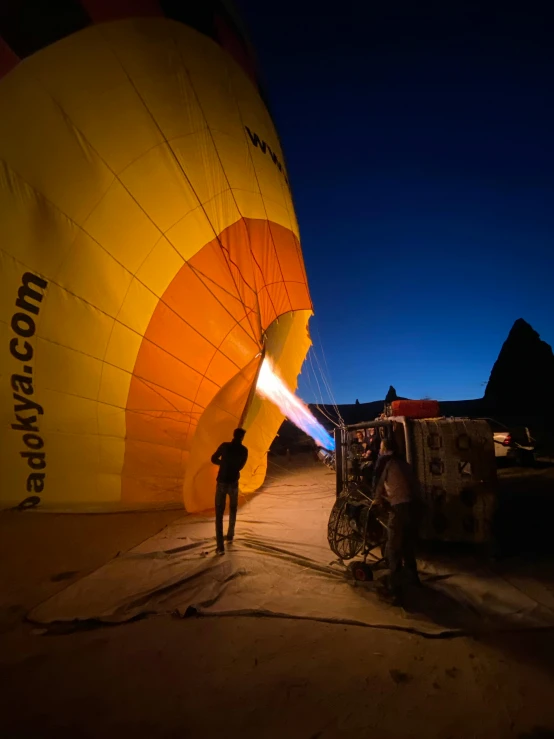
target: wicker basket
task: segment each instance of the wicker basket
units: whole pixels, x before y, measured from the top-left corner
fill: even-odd
[[[492,433],[486,421],[437,418],[439,419],[413,420],[410,425],[412,436],[413,466],[420,483],[423,506],[421,529],[421,538],[455,542],[486,543],[492,540],[492,527],[497,495],[496,466]]]

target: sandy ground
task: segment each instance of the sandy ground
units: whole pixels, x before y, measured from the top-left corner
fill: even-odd
[[[2,513],[0,521],[0,739],[45,738],[67,739],[126,737],[146,738],[231,737],[322,739],[334,737],[438,737],[442,739],[468,737],[554,737],[554,633],[506,634],[475,638],[430,639],[395,631],[268,618],[153,618],[125,625],[62,635],[44,635],[22,620],[28,609],[90,571],[152,535],[181,514],[174,512],[81,516]],[[521,475],[507,470],[509,505],[517,505],[518,496],[543,487],[554,496],[554,472],[546,470]],[[536,566],[544,567],[544,553]]]

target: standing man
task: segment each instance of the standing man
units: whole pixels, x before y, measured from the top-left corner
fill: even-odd
[[[351,469],[354,481],[359,482],[363,481],[363,476],[362,472],[363,466],[369,455],[364,431],[358,430],[356,433],[356,437],[351,446],[351,451],[353,456]]]
[[[415,549],[417,534],[417,522],[416,501],[417,483],[411,467],[405,460],[395,454],[393,442],[385,438],[381,443],[381,451],[384,461],[376,489],[375,504],[378,505],[385,501],[389,504],[388,533],[386,548],[386,557],[390,572],[390,587],[394,605],[402,605],[402,574],[404,569],[409,576],[414,585],[420,585],[415,554]]]
[[[365,458],[367,459],[367,463],[362,470],[362,474],[364,482],[369,489],[374,488],[378,480],[377,475],[377,463],[379,458],[381,438],[380,438],[377,427],[371,427],[369,430],[369,436],[367,441]]]
[[[383,432],[383,428],[379,428],[379,432],[376,436],[375,443],[377,447],[377,454],[374,471],[373,484],[373,497],[375,498],[378,483],[380,482],[382,473],[386,465],[392,456],[392,444],[388,444],[383,447],[382,442],[384,437],[381,436],[381,432]]]
[[[233,541],[238,503],[238,484],[241,471],[245,465],[248,457],[248,449],[242,444],[245,434],[244,428],[236,428],[233,433],[233,441],[222,443],[211,458],[212,463],[219,466],[216,489],[215,501],[217,554],[221,555],[225,554],[223,531],[223,516],[225,509],[227,495],[229,495],[230,502],[229,525],[226,539],[229,543]]]
[[[368,430],[369,432],[368,449],[370,453],[370,458],[375,465],[380,452],[380,438],[377,427],[373,427]]]

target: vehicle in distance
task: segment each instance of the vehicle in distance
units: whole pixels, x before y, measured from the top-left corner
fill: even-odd
[[[512,461],[517,464],[523,466],[531,466],[535,461],[535,441],[531,435],[527,427],[514,428],[512,429],[493,419],[487,418],[485,419],[493,432],[495,454],[497,461],[501,460]]]

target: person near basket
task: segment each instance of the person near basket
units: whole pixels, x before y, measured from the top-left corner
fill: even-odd
[[[357,430],[356,436],[351,445],[352,461],[351,469],[354,481],[359,482],[362,480],[362,465],[365,460],[367,445],[364,432],[361,430]]]
[[[372,426],[369,430],[369,436],[367,440],[365,457],[366,463],[362,469],[362,477],[363,481],[368,488],[372,489],[376,483],[377,463],[379,459],[381,438],[380,437],[378,428]]]
[[[223,518],[227,496],[229,496],[230,503],[229,516],[229,524],[226,539],[229,543],[233,542],[238,503],[238,485],[241,471],[247,462],[248,448],[242,444],[245,434],[244,428],[237,428],[233,433],[232,441],[222,443],[211,458],[212,463],[219,466],[216,488],[215,501],[217,554],[221,555],[225,553],[223,530]]]
[[[386,558],[390,573],[390,590],[396,605],[401,603],[403,592],[404,572],[414,585],[420,586],[415,551],[417,532],[417,483],[411,467],[407,462],[395,453],[393,442],[385,438],[381,443],[382,464],[380,466],[380,475],[375,492],[375,505],[387,504],[389,508],[386,550]]]

